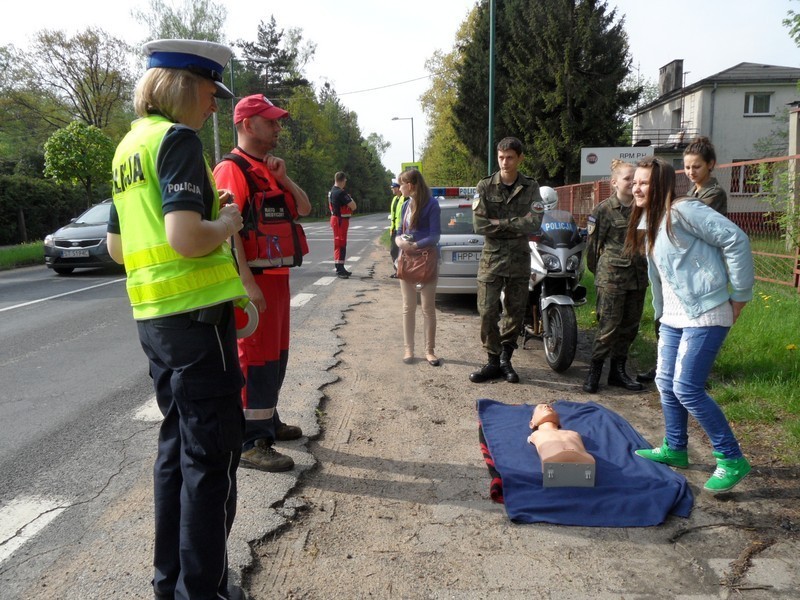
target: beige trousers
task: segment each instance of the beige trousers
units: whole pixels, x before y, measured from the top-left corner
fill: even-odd
[[[400,284],[403,303],[403,321],[404,343],[405,352],[413,354],[414,350],[415,328],[415,320],[417,304],[417,293],[421,298],[421,306],[424,323],[423,327],[425,343],[425,354],[434,354],[436,325],[435,303],[436,279],[425,284],[420,292],[417,291],[414,283],[400,280]]]

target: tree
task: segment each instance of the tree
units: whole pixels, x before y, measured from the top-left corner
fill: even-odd
[[[83,186],[86,192],[87,206],[91,206],[95,199],[95,188],[103,183],[109,184],[112,161],[115,149],[114,143],[97,127],[80,121],[74,121],[66,127],[58,130],[45,142],[45,175],[60,182]]]
[[[20,56],[21,66],[17,72],[20,83],[11,95],[12,101],[54,127],[63,127],[76,118],[102,129],[109,125],[115,111],[120,111],[128,100],[132,89],[132,77],[128,65],[131,49],[129,45],[99,29],[88,28],[70,38],[62,31],[43,30],[37,33],[31,48]]]
[[[148,28],[148,40],[161,39],[187,39],[219,42],[223,41],[222,31],[227,17],[227,10],[223,4],[218,4],[210,0],[183,0],[182,4],[176,8],[162,0],[150,0],[148,9],[144,10],[131,9],[131,14],[134,19]]]
[[[553,184],[569,183],[579,177],[581,146],[618,146],[624,135],[624,109],[636,102],[637,90],[626,89],[622,84],[630,70],[630,56],[623,18],[615,22],[616,10],[608,11],[604,0],[508,0],[498,4],[496,24],[495,125],[496,141],[507,135],[519,136],[526,149],[525,170]],[[458,98],[454,107],[457,135],[477,158],[489,148],[485,137],[474,133],[486,130],[488,114],[488,7],[484,1],[479,8],[476,35],[463,48],[465,59],[459,70]]]
[[[314,55],[315,45],[306,45],[305,50],[301,50],[302,38],[301,29],[292,29],[284,42],[284,31],[278,29],[275,18],[271,17],[269,24],[262,21],[258,24],[256,42],[237,41],[235,45],[241,48],[244,54],[243,61],[251,75],[242,92],[242,96],[252,93],[262,93],[278,104],[285,103],[295,88],[307,87],[311,84],[302,74],[302,67],[300,57],[307,61]]]
[[[782,21],[782,24],[789,29],[789,34],[798,47],[800,47],[800,14],[790,9],[787,13],[787,18]]]
[[[438,50],[426,62],[426,68],[431,75],[431,85],[420,99],[429,127],[421,158],[428,182],[433,185],[450,185],[471,186],[486,174],[485,162],[475,159],[456,133],[453,109],[456,100],[458,68],[463,58],[460,48],[474,34],[478,8],[474,8],[463,22],[456,35],[456,44],[448,54]]]

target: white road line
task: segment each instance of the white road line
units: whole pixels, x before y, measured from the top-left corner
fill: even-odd
[[[316,281],[315,281],[313,285],[329,285],[335,281],[336,281],[337,277],[326,277],[328,276],[320,278]]]
[[[16,305],[10,306],[0,309],[0,312],[11,310],[28,306],[54,299],[90,290],[112,284],[126,281],[126,278],[122,278],[83,288],[39,299]]]
[[[70,505],[66,501],[55,498],[46,498],[38,496],[22,496],[14,499],[0,510],[0,563],[4,562],[18,549],[42,530]]]
[[[290,302],[290,307],[299,307],[303,306],[316,296],[316,294],[304,293],[299,293],[294,296]]]
[[[348,257],[346,260],[346,262],[356,262],[360,260],[361,260],[362,257],[360,256],[351,256],[353,257]]]
[[[158,406],[155,396],[152,396],[147,402],[134,411],[132,417],[134,420],[148,422],[159,422],[164,418]]]
[[[355,225],[349,227],[349,230],[355,230],[364,228],[364,226],[362,225]]]

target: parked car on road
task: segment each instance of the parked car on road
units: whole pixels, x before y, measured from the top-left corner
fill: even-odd
[[[457,198],[440,197],[441,217],[440,260],[439,276],[436,293],[441,294],[477,294],[477,276],[478,266],[484,242],[483,236],[475,233],[473,227],[472,202],[475,188],[432,188],[433,196],[453,196],[451,190],[457,190]]]
[[[52,234],[45,237],[44,243],[45,265],[59,274],[64,275],[72,273],[75,268],[108,267],[122,268],[109,256],[106,241],[107,225],[112,201],[109,199],[93,206],[69,223]]]

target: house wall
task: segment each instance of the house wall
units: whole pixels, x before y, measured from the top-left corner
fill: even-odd
[[[776,126],[774,115],[779,115],[788,103],[798,98],[797,88],[791,84],[772,85],[763,84],[759,85],[718,85],[715,92],[711,86],[698,89],[683,97],[682,129],[710,137],[716,149],[719,164],[758,157],[752,147],[755,141],[770,134]],[[677,97],[634,118],[634,139],[648,136],[637,135],[636,130],[672,130],[672,113],[681,107],[681,98]],[[771,108],[775,113],[771,116],[744,116],[745,94],[755,92],[773,92]],[[684,143],[692,140],[684,139]]]

